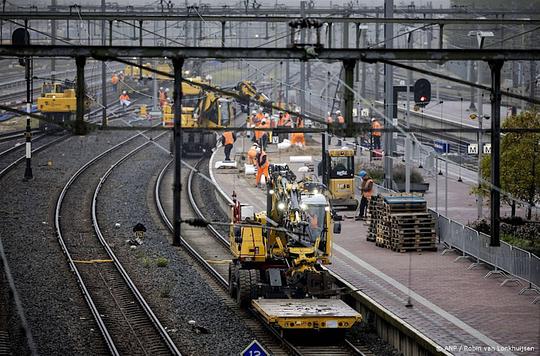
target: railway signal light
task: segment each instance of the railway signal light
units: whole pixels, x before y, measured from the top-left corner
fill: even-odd
[[[30,35],[28,31],[24,28],[16,28],[12,34],[12,45],[19,46],[28,46],[30,43]],[[26,62],[28,59],[23,57],[19,57],[18,60],[20,65],[24,67],[26,66]]]
[[[418,79],[414,85],[414,100],[416,105],[420,107],[424,107],[430,102],[431,96],[431,85],[429,81],[425,79]]]

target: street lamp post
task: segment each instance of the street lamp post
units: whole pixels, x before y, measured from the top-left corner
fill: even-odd
[[[479,90],[478,101],[478,116],[477,114],[479,131],[478,134],[478,178],[477,211],[477,215],[478,219],[482,219],[483,213],[483,198],[481,194],[481,179],[482,181],[481,165],[483,153],[483,135],[482,131],[483,127],[483,93]],[[493,32],[489,31],[469,31],[468,36],[473,36],[477,38],[479,49],[483,49],[484,42],[486,37],[492,37],[494,36]],[[477,84],[481,84],[482,78],[481,62],[479,61],[477,64]]]

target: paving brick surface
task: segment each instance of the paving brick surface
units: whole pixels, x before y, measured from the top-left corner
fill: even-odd
[[[521,288],[517,285],[500,286],[501,281],[498,277],[484,278],[488,270],[482,267],[467,269],[472,262],[464,259],[455,262],[457,255],[450,253],[442,255],[441,251],[401,253],[378,247],[366,240],[367,230],[365,223],[346,218],[342,223],[342,233],[335,236],[335,244],[332,270],[422,332],[443,347],[456,347],[455,354],[494,354],[482,348],[493,341],[496,345],[518,347],[523,346],[534,347],[535,351],[522,354],[537,354],[540,349],[540,305],[531,303],[536,295],[517,295]],[[225,193],[230,194],[235,189],[241,202],[254,206],[256,211],[265,210],[265,191],[253,187],[253,178],[214,169],[214,177]],[[413,308],[405,308],[409,296],[408,287],[412,292],[411,300]],[[458,208],[460,198],[448,202]],[[222,153],[218,151],[217,156],[221,157]]]

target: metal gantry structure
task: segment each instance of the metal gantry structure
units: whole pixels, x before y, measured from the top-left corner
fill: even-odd
[[[393,17],[392,12],[380,8],[362,9],[345,9],[338,11],[330,9],[316,9],[310,6],[291,11],[279,9],[248,11],[238,14],[231,12],[227,15],[208,9],[187,9],[183,11],[160,12],[147,8],[132,7],[126,12],[107,11],[103,1],[99,7],[63,11],[67,7],[56,7],[55,11],[15,12],[0,14],[1,22],[20,20],[28,27],[30,22],[40,20],[64,21],[93,20],[102,22],[101,46],[75,45],[57,45],[53,42],[49,45],[16,46],[0,45],[0,57],[26,57],[75,58],[77,70],[77,97],[84,97],[84,68],[87,57],[105,61],[126,58],[139,58],[138,66],[142,68],[142,58],[168,58],[172,60],[174,71],[174,123],[176,179],[174,184],[175,198],[175,243],[179,242],[181,219],[180,215],[179,196],[181,190],[180,177],[182,131],[181,122],[181,96],[182,68],[184,61],[190,59],[243,60],[256,59],[309,62],[339,62],[343,64],[345,88],[344,92],[345,114],[348,136],[354,135],[352,115],[354,98],[354,72],[359,63],[383,63],[390,68],[393,63],[399,61],[434,61],[441,63],[448,61],[484,61],[489,64],[491,75],[490,97],[491,107],[492,183],[491,192],[492,246],[499,246],[500,196],[500,140],[501,68],[505,61],[531,61],[540,60],[540,48],[522,49],[489,48],[461,49],[444,48],[443,26],[461,24],[484,25],[488,24],[507,25],[540,25],[540,20],[507,19],[508,12],[493,10],[488,13],[496,18],[481,19],[461,18],[432,18],[433,15],[450,14],[469,14],[462,9],[423,9],[423,18],[407,18]],[[225,35],[226,23],[258,22],[287,24],[292,19],[307,16],[328,26],[328,43],[331,48],[319,46],[260,47],[228,47]],[[356,41],[356,48],[348,48],[348,29],[343,35],[347,45],[342,48],[332,48],[332,26],[337,23],[355,24],[357,40],[361,37],[361,25],[368,23],[386,25],[384,44],[393,40],[392,24],[420,24],[439,27],[439,48],[433,49],[394,48],[390,45],[383,47],[366,47],[364,42]],[[143,30],[146,23],[154,21],[205,22],[221,24],[221,44],[217,46],[143,46]],[[117,46],[113,39],[113,23],[133,21],[133,28],[139,32],[139,46]],[[392,95],[392,81],[390,77],[386,84],[385,112],[391,113],[396,105]],[[84,131],[84,100],[78,100],[75,130]],[[386,132],[385,149],[392,152],[392,132]],[[104,33],[107,21],[109,25],[109,36]],[[418,13],[418,9],[409,9],[405,13]],[[375,13],[377,17],[358,16]],[[391,168],[385,164],[385,171],[391,173]],[[391,77],[391,70],[386,70]]]

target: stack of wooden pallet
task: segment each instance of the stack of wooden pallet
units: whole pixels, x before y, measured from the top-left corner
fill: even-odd
[[[382,205],[382,195],[376,195],[372,197],[369,203],[368,209],[369,215],[369,226],[368,230],[367,241],[375,242],[377,234],[377,222],[379,218],[379,212],[380,210],[379,205],[383,206]]]
[[[425,199],[421,197],[412,195],[388,195],[381,198],[374,204],[372,212],[372,219],[368,235],[368,239],[374,234],[376,245],[382,247],[389,248],[395,251],[402,252],[409,250],[421,251],[422,250],[436,250],[436,236],[435,221],[427,211],[427,205]]]

